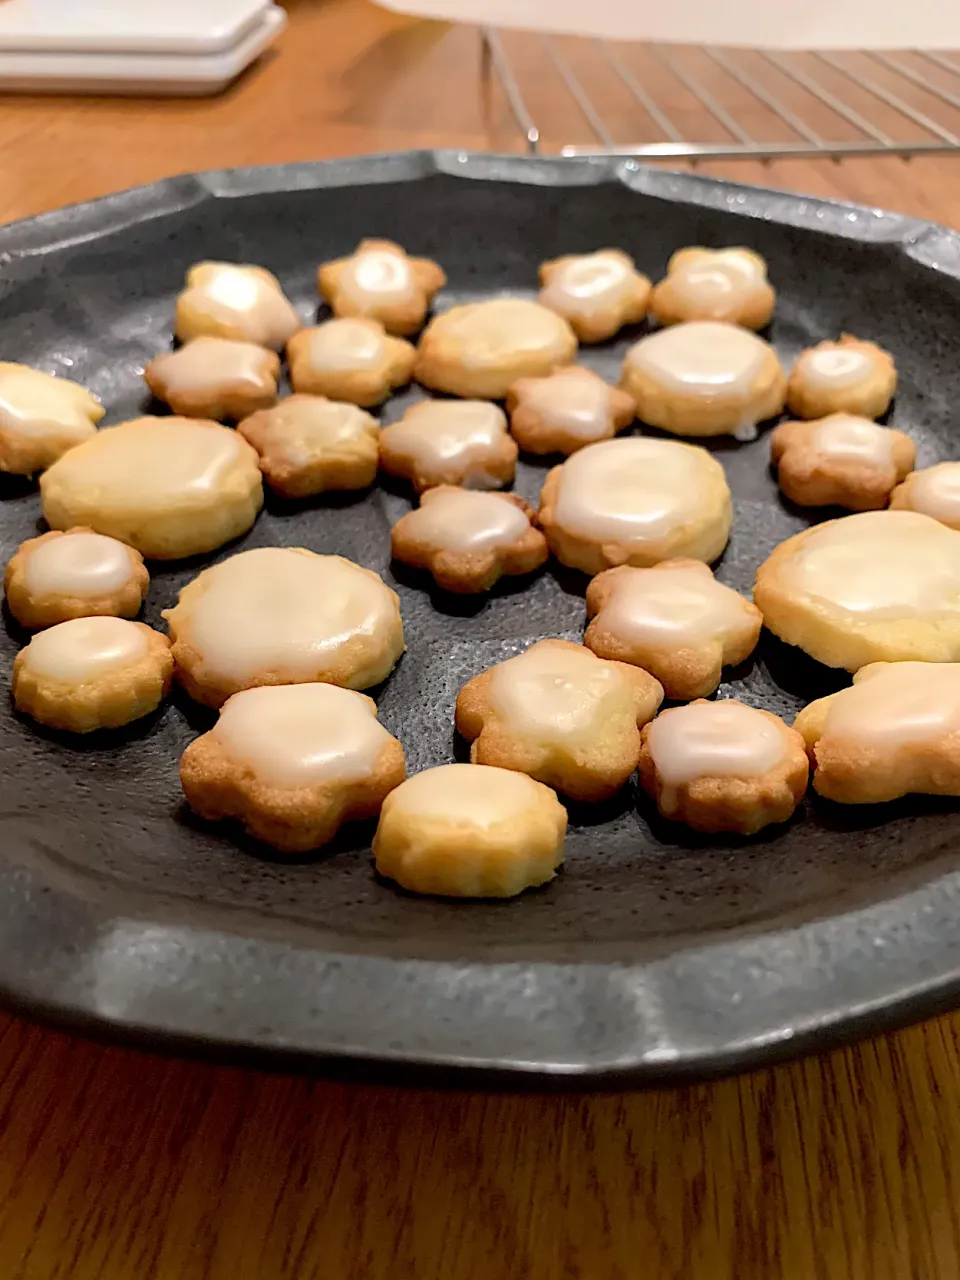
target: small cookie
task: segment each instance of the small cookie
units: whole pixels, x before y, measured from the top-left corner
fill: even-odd
[[[175,414],[206,419],[239,419],[276,402],[280,360],[276,353],[252,343],[213,337],[197,337],[174,351],[163,354],[148,363],[143,376],[153,395],[168,404]]]
[[[895,488],[889,504],[892,509],[911,510],[928,516],[952,529],[960,531],[960,462],[948,461],[912,472]]]
[[[517,445],[507,432],[507,419],[502,410],[491,402],[471,400],[428,400],[412,406],[398,422],[383,428],[380,435],[380,465],[385,472],[411,481],[417,492],[440,485],[451,485],[474,489],[496,489],[514,479],[518,450]]]
[[[935,662],[960,661],[960,534],[924,515],[902,510],[855,514],[815,526],[780,543],[757,571],[753,597],[769,630],[789,644],[795,645],[826,665],[854,671],[871,662],[917,660]]]
[[[261,267],[213,261],[203,261],[192,266],[187,273],[185,289],[177,296],[174,330],[178,339],[186,344],[201,335],[250,343],[276,351],[282,351],[288,340],[302,326],[298,314],[284,294],[276,277]]]
[[[636,404],[627,393],[606,383],[598,375],[582,367],[567,367],[545,377],[520,379],[511,386],[507,398],[511,434],[524,451],[535,454],[562,453],[568,455],[591,443],[612,438],[632,422],[636,413]]]
[[[173,660],[168,639],[144,624],[110,616],[74,618],[37,633],[14,661],[12,691],[16,707],[44,725],[77,733],[119,727],[154,711],[169,691],[173,675]]]
[[[256,451],[233,430],[208,421],[170,417],[139,419],[100,431],[94,438],[65,455],[41,477],[40,486],[44,517],[52,529],[67,530],[80,525],[127,543],[147,558],[174,559],[211,551],[247,531],[253,525],[264,498]]]
[[[367,696],[325,683],[253,688],[234,694],[225,704],[214,727],[188,746],[180,761],[180,779],[187,802],[201,817],[213,821],[238,819],[250,835],[285,853],[305,852],[328,843],[346,822],[376,817],[387,794],[405,779],[403,747],[378,721],[376,704]]]
[[[853,686],[811,703],[798,714],[794,726],[806,742],[813,769],[813,789],[828,799],[847,804],[872,804],[890,801],[911,794],[960,796],[960,663],[897,662],[868,664],[855,674]]]
[[[756,439],[757,424],[781,413],[787,380],[772,346],[739,326],[712,321],[680,323],[640,339],[625,354],[621,385],[637,402],[637,417],[644,422],[675,434],[703,437],[730,434],[740,440]]]
[[[386,678],[405,649],[398,595],[384,584],[379,575],[339,556],[319,555],[302,548],[270,547],[241,552],[205,570],[180,591],[177,605],[162,613],[170,632],[179,681],[193,698],[207,706],[219,707],[234,693],[257,686],[321,682],[357,689],[369,688]]]
[[[791,412],[802,419],[819,419],[833,413],[843,413],[875,419],[886,413],[896,389],[897,377],[893,358],[875,343],[860,340],[845,334],[837,341],[824,341],[802,352],[795,363],[787,384],[786,403]]]
[[[282,400],[272,407],[255,413],[238,424],[237,431],[259,453],[261,470],[269,486],[284,497],[299,498],[330,491],[351,491],[368,487],[375,480],[378,463],[379,426],[374,418],[355,405],[331,401],[321,396],[296,394]]]
[[[377,872],[410,891],[424,894],[473,898],[507,898],[552,879],[563,858],[567,813],[552,790],[521,773],[480,765],[452,764],[423,771],[406,780],[385,799],[373,844]]]
[[[429,571],[441,588],[452,592],[468,594],[488,591],[503,576],[525,575],[540,567],[549,558],[546,540],[535,524],[532,509],[517,495],[467,490],[444,485],[423,492],[420,507],[402,517],[391,529],[392,557],[413,567]]]
[[[723,667],[745,661],[757,645],[762,625],[761,611],[732,589],[717,582],[708,566],[697,560],[675,558],[646,569],[623,565],[603,572],[591,581],[586,594],[587,615],[591,618],[583,643],[602,658],[635,664],[657,677],[669,699],[684,700],[706,697],[718,688]]]
[[[774,714],[734,701],[699,701],[665,711],[643,730],[638,773],[643,787],[654,799],[661,815],[707,833],[733,832],[750,836],[770,824],[784,822],[792,816],[805,792],[808,779],[808,764],[803,738]]]
[[[620,249],[606,249],[587,254],[563,256],[543,263],[540,268],[541,290],[537,300],[569,322],[580,343],[598,343],[616,335],[624,326],[642,321],[646,315],[651,289],[651,281],[636,270],[634,260]]]
[[[77,383],[38,371],[21,364],[0,362],[0,471],[20,475],[31,475],[50,466],[68,451],[96,434],[96,425],[103,418],[105,411],[98,398]]]
[[[471,761],[476,764],[493,765],[527,774],[577,801],[600,802],[616,794],[635,770],[640,750],[640,729],[655,716],[664,695],[658,680],[636,667],[600,659],[583,646],[561,639],[547,639],[477,675],[461,689],[456,706],[456,728],[471,744]]]
[[[425,386],[464,398],[504,399],[512,383],[522,376],[542,376],[573,361],[578,346],[574,332],[564,319],[540,304],[521,298],[499,298],[455,307],[432,320],[422,335],[414,375]]]
[[[711,562],[719,557],[727,542],[732,522],[731,496],[722,466],[702,447],[636,436],[589,445],[549,472],[541,494],[540,521],[553,554],[564,564],[592,575],[617,564],[648,566],[680,556]]]
[[[333,400],[350,402],[365,408],[381,404],[392,392],[410,381],[416,356],[415,348],[405,340],[388,335],[381,324],[374,320],[361,318],[332,319],[314,327],[300,330],[290,341],[287,348],[291,383],[295,392],[326,396]]]
[[[913,441],[902,432],[878,425],[870,419],[837,412],[819,420],[783,422],[771,434],[771,460],[777,469],[779,487],[787,498],[801,506],[841,506],[854,511],[878,510],[886,507],[894,488],[913,468],[916,450]]]
[[[650,312],[663,326],[696,321],[716,321],[730,323],[754,330],[762,329],[772,318],[777,297],[767,279],[767,264],[760,255],[746,248],[709,249],[697,246],[677,250],[669,260],[666,277],[655,286],[650,299]]]
[[[149,585],[149,575],[139,552],[119,541],[84,528],[74,528],[65,532],[52,531],[23,542],[6,566],[4,591],[11,614],[25,628],[40,629],[75,618],[104,615],[133,618],[140,609]]]
[[[423,258],[409,257],[399,245],[385,240],[363,240],[351,256],[321,264],[317,274],[317,289],[337,317],[365,317],[378,321],[391,335],[409,336],[421,328],[433,297],[446,283],[446,274],[434,260]]]

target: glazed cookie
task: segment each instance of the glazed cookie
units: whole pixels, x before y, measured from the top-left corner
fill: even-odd
[[[731,832],[750,835],[771,824],[789,820],[804,795],[808,779],[808,764],[803,738],[776,715],[735,701],[698,701],[665,711],[643,730],[639,769],[642,785],[654,799],[661,815],[707,833]]]
[[[330,491],[362,490],[372,484],[377,473],[379,427],[375,419],[356,405],[329,401],[325,397],[299,394],[283,399],[271,408],[259,411],[238,424],[237,432],[256,449],[264,477],[271,489],[288,498],[298,498]]]
[[[313,684],[252,688],[233,695],[222,708],[215,727],[187,746],[180,763],[180,779],[187,802],[201,817],[210,820],[238,819],[250,835],[285,853],[305,852],[328,843],[346,822],[376,817],[387,794],[405,779],[405,761],[401,744],[378,722],[375,702],[365,695],[329,685]]]
[[[886,802],[911,794],[960,796],[960,663],[897,662],[869,664],[856,673],[852,686],[810,704],[799,713],[794,726],[806,742],[814,772],[812,782],[817,793],[840,803],[871,804]]]
[[[758,569],[753,596],[767,626],[774,634],[829,666],[855,671],[871,662],[913,660],[949,663],[960,659],[960,534],[922,514],[899,510],[856,514],[815,526],[782,542]]]
[[[338,556],[317,554],[301,548],[270,547],[242,552],[203,571],[180,592],[177,605],[163,613],[172,641],[178,679],[193,699],[216,708],[238,691],[258,686],[321,682],[357,689],[371,687],[386,678],[405,649],[398,597],[377,574]]]
[[[746,248],[731,248],[716,250],[700,247],[690,247],[675,251],[668,264],[667,275],[654,289],[650,301],[651,314],[663,325],[695,321],[716,321],[730,323],[754,330],[760,329],[769,323],[774,311],[776,295],[767,278],[766,262],[760,255]]]
[[[80,525],[132,545],[146,558],[173,559],[211,551],[250,529],[264,500],[256,451],[233,430],[212,422],[171,417],[139,419],[102,430],[92,439],[68,453],[42,476],[40,486],[44,516],[52,529],[67,530]]]
[[[787,498],[801,506],[842,506],[854,511],[878,510],[886,507],[894,488],[912,469],[915,459],[915,445],[903,432],[877,425],[872,420],[838,412],[817,421],[789,421],[777,426],[771,436],[771,459],[777,470],[779,487]]]
[[[132,618],[137,614],[147,593],[150,577],[139,552],[117,540],[83,528],[74,528],[65,532],[52,531],[21,543],[5,569],[4,591],[10,612],[23,627],[40,629],[75,618],[102,615]]]
[[[12,691],[16,708],[43,724],[56,729],[85,733],[99,729],[120,727],[155,710],[169,691],[174,669],[168,639],[144,624],[114,617],[103,616],[69,619],[36,634],[14,661]]]
[[[601,657],[642,667],[660,681],[668,698],[684,701],[708,696],[718,688],[723,666],[744,662],[757,645],[763,620],[759,609],[730,588],[717,582],[707,564],[693,559],[666,560],[653,568],[616,567],[599,574],[588,586],[586,601],[589,622],[583,643]]]
[[[787,385],[786,402],[790,411],[802,419],[818,419],[834,413],[843,413],[875,419],[886,413],[895,392],[897,377],[893,359],[888,353],[873,343],[844,335],[837,341],[824,341],[802,352],[793,368]]]
[[[415,370],[416,379],[430,388],[467,398],[504,399],[512,383],[522,376],[542,376],[573,361],[577,348],[576,336],[568,323],[554,312],[530,300],[519,298],[500,298],[458,306],[432,320],[421,338]]]
[[[206,419],[239,419],[276,402],[280,360],[276,353],[252,343],[207,336],[196,338],[175,350],[157,357],[145,367],[144,378],[154,396],[168,404],[175,414]]]
[[[588,254],[563,256],[543,263],[540,268],[541,287],[539,302],[567,320],[582,343],[597,343],[612,337],[626,325],[641,322],[646,315],[651,288],[650,280],[636,270],[634,260],[618,249],[607,249]]]
[[[280,352],[289,339],[301,326],[299,316],[284,294],[276,277],[261,267],[205,260],[191,267],[186,276],[186,286],[176,300],[175,335],[184,343],[203,336],[251,343]]]
[[[377,872],[410,891],[424,894],[473,898],[506,898],[551,880],[562,861],[567,815],[553,791],[523,774],[488,766],[452,764],[423,771],[406,780],[385,799],[373,844]]]
[[[711,562],[719,556],[727,543],[732,521],[731,497],[722,466],[703,448],[659,439],[632,437],[589,445],[549,472],[541,495],[540,522],[552,551],[562,563],[592,575],[617,564],[648,566],[679,556]]]
[[[410,381],[416,356],[415,348],[403,339],[389,336],[378,321],[362,318],[344,318],[327,321],[315,327],[301,330],[289,342],[287,350],[292,387],[297,392],[326,396],[333,400],[351,402],[364,408],[381,404],[397,388],[405,385]]]
[[[318,290],[337,317],[366,317],[380,322],[388,333],[405,336],[415,333],[422,327],[429,306],[434,296],[446,284],[446,276],[438,264],[429,258],[410,258],[400,246],[385,240],[363,240],[351,256],[320,265],[317,276]]]
[[[893,492],[890,503],[891,508],[910,510],[924,514],[953,529],[960,531],[960,462],[944,462],[910,473]]]
[[[637,406],[629,394],[609,385],[593,372],[581,367],[567,367],[544,377],[520,379],[511,386],[507,398],[511,433],[523,451],[535,454],[562,453],[568,455],[590,443],[612,438],[634,420]]]
[[[786,379],[774,349],[760,338],[735,325],[706,321],[678,324],[643,338],[626,351],[621,385],[637,402],[637,416],[645,423],[676,434],[703,437],[730,434],[743,441],[757,438],[757,424],[778,414],[783,409]]]
[[[479,492],[443,485],[424,492],[420,507],[400,518],[391,531],[392,556],[399,561],[430,572],[440,587],[454,593],[469,594],[487,591],[503,576],[525,575],[540,567],[548,557],[547,542],[535,525],[533,512],[522,499],[513,494]]]
[[[490,402],[471,400],[431,400],[422,402],[409,409],[398,422],[384,428],[380,436],[380,465],[385,472],[411,481],[418,492],[440,485],[451,485],[474,489],[494,489],[511,482],[515,474],[518,446],[507,432],[507,419],[502,410]]]
[[[98,398],[77,383],[38,371],[21,364],[0,362],[0,471],[14,474],[31,475],[50,466],[69,450],[94,436],[105,411]]]
[[[461,690],[456,703],[456,728],[472,744],[470,761],[522,772],[579,801],[603,801],[617,792],[635,770],[640,750],[640,729],[656,715],[664,693],[658,681],[637,667],[602,660],[581,645],[560,639],[547,639],[475,676]]]

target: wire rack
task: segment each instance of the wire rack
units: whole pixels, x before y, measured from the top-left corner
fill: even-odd
[[[503,31],[482,28],[483,81],[501,92],[524,145],[531,154],[559,151],[563,155],[616,154],[654,159],[707,160],[877,156],[960,152],[960,56],[931,51],[779,53],[775,51],[646,45]]]

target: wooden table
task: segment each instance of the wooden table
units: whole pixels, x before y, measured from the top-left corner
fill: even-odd
[[[435,1280],[663,1280],[947,1280],[960,1272],[960,1016],[828,1056],[718,1084],[655,1093],[576,1097],[457,1094],[331,1084],[177,1061],[90,1044],[6,1018],[0,1025],[0,1280]],[[200,103],[14,99],[0,103],[0,221],[179,171],[436,144],[489,148],[516,145],[503,109],[486,111],[476,84],[477,34],[393,18],[357,0],[299,0],[278,52],[221,99]],[[960,225],[960,160],[888,161],[717,166],[739,178],[894,207]]]

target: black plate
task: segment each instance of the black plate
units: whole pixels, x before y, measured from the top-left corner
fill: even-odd
[[[414,898],[376,881],[368,854],[369,830],[354,831],[321,859],[288,866],[195,821],[181,803],[176,764],[184,745],[210,722],[207,713],[178,698],[157,716],[113,736],[67,740],[7,713],[0,718],[0,989],[8,1004],[60,1022],[158,1043],[285,1060],[465,1069],[591,1082],[660,1080],[742,1066],[915,1018],[951,1004],[960,980],[958,822],[951,805],[919,802],[858,811],[811,801],[791,824],[750,841],[710,841],[658,820],[632,784],[610,806],[574,808],[565,869],[552,886],[504,904],[460,904]],[[772,337],[786,361],[807,344],[849,330],[893,351],[902,377],[892,421],[915,436],[921,465],[953,456],[960,388],[960,236],[895,215],[602,161],[555,161],[412,154],[178,178],[0,230],[1,356],[71,376],[101,395],[113,423],[143,410],[142,363],[170,343],[172,305],[186,266],[206,256],[261,263],[273,269],[307,316],[315,310],[314,267],[366,236],[388,237],[441,261],[451,278],[439,304],[533,288],[541,259],[607,245],[624,246],[655,279],[676,246],[748,244],[766,256],[780,296]],[[462,681],[543,635],[582,636],[584,578],[558,569],[481,602],[446,599],[418,577],[390,573],[388,528],[409,506],[405,493],[378,489],[357,501],[289,505],[272,501],[241,546],[298,545],[341,553],[382,572],[400,590],[409,651],[378,697],[384,724],[404,741],[411,771],[455,758],[452,704]],[[767,443],[716,445],[734,495],[736,522],[719,577],[748,592],[757,563],[812,516],[784,509],[767,469]],[[787,715],[839,679],[766,637],[755,660],[733,674],[722,691]],[[7,481],[0,510],[3,560],[39,526],[34,486]],[[152,624],[200,565],[156,568],[144,618]],[[583,352],[584,363],[613,378],[631,334]],[[545,467],[522,464],[516,489],[535,500]],[[412,389],[386,406],[388,422],[423,393]],[[21,637],[1,635],[6,674]]]

